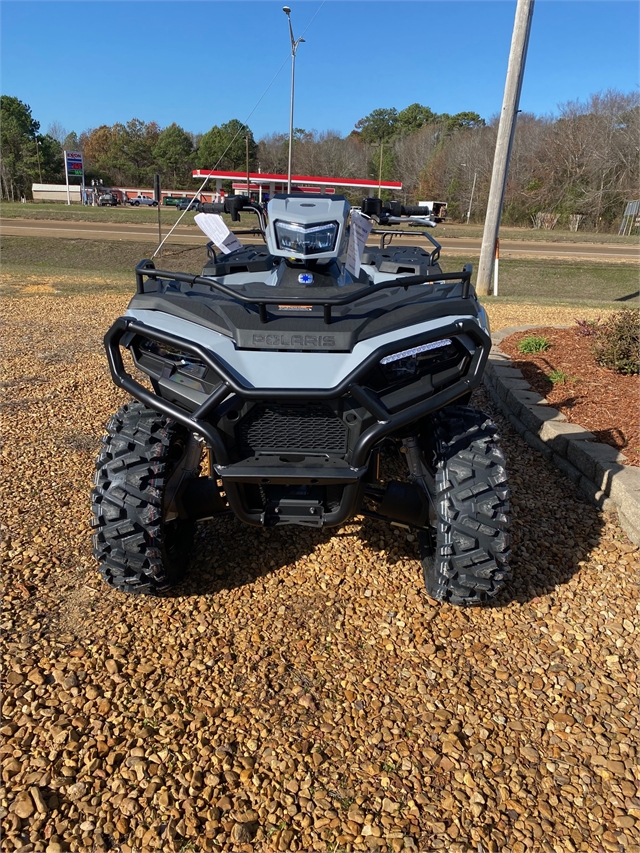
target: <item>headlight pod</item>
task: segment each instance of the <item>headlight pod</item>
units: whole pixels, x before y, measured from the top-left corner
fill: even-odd
[[[171,346],[147,339],[142,341],[140,345],[140,352],[152,354],[172,363],[181,373],[200,379],[206,374],[207,368],[197,357],[184,353]]]
[[[137,366],[154,379],[172,383],[204,393],[208,392],[206,386],[199,380],[204,380],[209,368],[195,356],[183,352],[169,345],[148,339],[141,339],[137,348],[131,349]]]
[[[389,355],[380,360],[380,367],[386,379],[391,383],[417,376],[426,370],[430,372],[438,366],[451,360],[459,358],[460,352],[458,348],[450,338],[418,345]]]
[[[279,249],[306,256],[325,253],[334,251],[339,230],[338,222],[315,223],[307,225],[281,220],[275,220],[274,225],[277,247]]]

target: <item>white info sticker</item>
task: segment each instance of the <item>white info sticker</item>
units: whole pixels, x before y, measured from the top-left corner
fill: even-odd
[[[362,257],[367,239],[371,231],[373,224],[372,220],[357,211],[352,211],[351,216],[351,225],[347,250],[346,269],[356,278],[359,276]]]
[[[232,252],[242,247],[242,245],[236,236],[227,226],[219,214],[198,213],[194,218],[195,222],[202,231],[217,247],[222,253],[227,254]]]

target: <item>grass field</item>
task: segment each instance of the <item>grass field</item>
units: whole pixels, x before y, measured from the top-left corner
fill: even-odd
[[[637,264],[563,260],[501,259],[499,267],[499,297],[488,297],[489,301],[517,301],[550,305],[567,304],[599,306],[612,308],[638,304],[640,277],[640,271]],[[441,265],[444,271],[450,272],[460,268],[463,262],[460,257],[448,258],[443,254]],[[480,257],[476,255],[463,259],[477,269]]]
[[[69,206],[55,203],[45,204],[27,204],[3,202],[0,208],[0,216],[9,219],[50,220],[61,221],[94,222],[153,224],[157,223],[158,215],[158,208],[142,207],[84,207],[78,204]],[[174,224],[182,212],[171,206],[162,206],[161,211],[161,219],[163,223]],[[183,223],[193,222],[194,212],[188,210],[182,220]]]
[[[110,291],[132,292],[135,286],[134,267],[144,257],[150,258],[157,246],[153,243],[92,241],[37,237],[8,237],[2,239],[3,266],[0,292],[7,297],[32,293],[55,292],[64,295]],[[571,304],[595,307],[619,307],[638,303],[639,270],[636,264],[554,260],[500,260],[499,297],[487,301],[516,301],[541,304]],[[164,248],[162,259],[156,259],[157,268],[199,273],[206,259],[204,248],[174,244]],[[456,271],[467,261],[477,266],[478,256],[448,258],[443,254],[442,265],[444,271]]]
[[[56,293],[64,296],[108,292],[133,292],[135,288],[134,268],[141,259],[150,258],[157,247],[156,243],[94,241],[81,239],[76,240],[33,237],[2,237],[2,272],[0,276],[0,295],[17,296],[35,293]],[[172,245],[164,248],[162,259],[156,259],[156,267],[165,269],[199,273],[205,261],[205,252],[201,246]]]
[[[157,209],[142,207],[95,208],[76,205],[68,206],[58,203],[26,204],[3,202],[0,208],[0,215],[5,218],[34,219],[43,219],[63,221],[78,221],[149,224],[157,222]],[[620,237],[616,234],[597,234],[589,232],[572,232],[560,230],[547,230],[528,228],[500,228],[500,239],[543,242],[601,243],[627,245],[638,245],[638,236]],[[482,237],[482,225],[448,224],[438,225],[434,233],[442,236],[474,239]],[[171,225],[176,222],[180,213],[173,207],[161,207],[162,222]],[[181,221],[186,224],[192,223],[194,214],[189,210]],[[252,221],[252,214],[247,217]],[[416,231],[412,227],[409,232]]]

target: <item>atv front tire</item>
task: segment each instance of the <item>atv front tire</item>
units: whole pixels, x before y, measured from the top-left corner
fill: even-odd
[[[110,585],[125,592],[150,594],[164,591],[178,582],[184,577],[190,558],[195,532],[195,522],[176,517],[167,522],[167,485],[188,450],[190,435],[186,428],[136,402],[124,405],[109,421],[101,450],[96,461],[95,487],[92,493],[93,552],[104,580]]]
[[[458,605],[486,603],[496,596],[509,576],[508,491],[505,459],[497,440],[497,427],[484,413],[468,407],[455,405],[438,412],[431,420],[431,430],[422,443],[425,461],[435,480],[436,526],[420,536],[421,558],[427,592],[436,599]]]

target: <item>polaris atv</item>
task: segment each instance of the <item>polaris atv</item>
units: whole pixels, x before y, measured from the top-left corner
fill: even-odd
[[[485,603],[497,594],[508,575],[508,492],[504,462],[495,424],[484,414],[467,406],[471,393],[480,383],[491,345],[487,315],[474,294],[469,264],[457,273],[443,273],[438,263],[440,245],[425,231],[430,249],[389,243],[401,231],[385,231],[378,247],[364,246],[357,271],[349,272],[350,206],[342,196],[294,194],[274,196],[265,209],[243,197],[228,198],[223,205],[202,205],[208,212],[254,212],[267,245],[244,245],[227,254],[217,254],[211,243],[202,275],[161,271],[146,259],[136,267],[137,293],[104,338],[113,381],[135,398],[111,417],[98,459],[93,501],[94,550],[104,581],[123,591],[155,593],[180,582],[189,564],[197,521],[230,514],[253,526],[340,527],[359,514],[417,530],[426,589],[434,598],[456,604]],[[380,455],[395,449],[407,463],[407,480],[384,481],[380,475]],[[123,348],[141,375],[134,379],[123,361]]]

